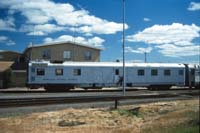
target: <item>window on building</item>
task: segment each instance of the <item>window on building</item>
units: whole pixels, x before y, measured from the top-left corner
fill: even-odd
[[[50,59],[51,57],[51,52],[48,48],[47,50],[42,51],[42,58],[45,59]]]
[[[81,74],[81,69],[74,69],[73,73],[75,77],[76,76],[80,76]]]
[[[139,69],[138,72],[138,76],[143,76],[145,74],[144,69]]]
[[[119,75],[119,69],[116,69],[115,71],[115,75]]]
[[[167,70],[164,70],[164,75],[166,76],[170,76],[171,75],[171,71],[169,69],[165,69]]]
[[[45,75],[45,71],[44,68],[38,68],[37,71],[37,75],[41,76]]]
[[[86,53],[85,51],[85,60],[92,60],[92,52],[91,51],[87,51]]]
[[[153,76],[157,76],[158,74],[158,70],[156,69],[152,69],[151,72],[152,77]]]
[[[178,71],[179,75],[183,75],[184,71],[182,70],[180,70]]]
[[[25,57],[19,57],[18,60],[19,63],[24,63],[25,61]]]
[[[64,51],[63,54],[63,59],[68,60],[72,59],[71,58],[71,51]]]
[[[55,75],[59,76],[62,75],[63,75],[63,69],[55,69]]]
[[[0,55],[0,59],[3,59],[3,55]]]

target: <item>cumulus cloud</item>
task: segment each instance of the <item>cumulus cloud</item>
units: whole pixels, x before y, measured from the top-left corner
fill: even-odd
[[[191,2],[188,8],[186,8],[190,11],[193,11],[200,10],[200,2]]]
[[[156,47],[160,49],[159,52],[166,56],[173,57],[179,57],[192,56],[199,55],[200,53],[200,45],[186,46],[183,47],[170,44],[166,44],[157,46]]]
[[[196,26],[195,24],[189,25],[185,25],[178,23],[174,23],[171,25],[155,25],[151,27],[147,28],[142,31],[137,33],[137,34],[127,36],[126,39],[127,41],[134,42],[144,42],[148,44],[163,44],[170,43],[180,45],[186,45],[185,43],[190,44],[187,42],[190,42],[195,38],[200,36],[199,31],[200,31],[200,27]],[[181,42],[183,43],[180,43]]]
[[[66,29],[66,27],[59,26],[54,24],[40,24],[38,25],[22,25],[22,27],[20,29],[21,32],[28,32],[27,35],[39,35],[37,36],[47,35],[47,34],[59,31],[62,31]]]
[[[89,11],[82,9],[75,9],[71,4],[67,3],[56,3],[52,1],[48,0],[33,0],[35,1],[25,0],[21,1],[21,0],[11,0],[7,1],[0,1],[0,8],[8,8],[10,13],[20,12],[27,20],[26,24],[27,23],[30,24],[43,25],[53,21],[56,22],[56,25],[63,26],[72,27],[68,29],[71,30],[75,25],[77,28],[76,32],[85,33],[86,35],[93,34],[114,34],[117,32],[122,31],[122,23],[118,23],[106,20],[95,16],[90,14]],[[126,23],[126,28],[127,30],[128,26]],[[37,35],[41,35],[41,32],[40,34]],[[31,34],[33,33],[28,33]]]
[[[132,47],[125,47],[125,52],[128,53],[136,53],[140,54],[149,53],[153,50],[152,49],[151,47],[144,48],[140,47],[142,48],[133,49]]]
[[[92,25],[89,26],[89,25],[82,26],[75,28],[75,31],[77,31],[81,33],[84,33],[86,35],[90,35],[95,33],[98,34],[114,34],[119,31],[122,31],[122,24],[118,24],[114,22],[106,22],[108,21],[100,23],[99,23]],[[125,29],[129,28],[128,27],[127,23],[126,25],[125,23]],[[74,31],[74,30],[73,26],[72,28],[68,28],[72,31]]]
[[[0,36],[0,42],[5,41],[8,39],[6,36]]]
[[[197,47],[193,41],[195,41],[193,40],[200,37],[199,31],[200,33],[200,27],[194,24],[190,25],[185,25],[178,23],[174,23],[170,25],[155,25],[151,27],[145,29],[133,35],[130,35],[126,37],[126,40],[132,42],[143,42],[147,44],[153,44],[162,45],[160,46],[155,46],[160,49],[159,52],[163,54],[165,56],[177,57],[178,56],[190,56],[197,55],[199,54],[195,48],[197,48]],[[183,55],[185,49],[187,53],[188,54]],[[177,52],[174,51],[178,50],[177,51]],[[180,53],[183,52],[182,54]]]
[[[9,46],[17,44],[16,43],[7,37],[5,36],[0,36],[0,43],[8,45]]]
[[[152,20],[149,18],[145,18],[144,17],[143,21],[147,22]]]
[[[103,44],[105,41],[105,40],[99,37],[95,37],[86,39],[86,38],[78,36],[79,37],[75,37],[68,35],[63,35],[59,37],[54,39],[49,37],[48,37],[44,39],[44,43],[57,42],[63,42],[67,41],[74,42],[82,44],[89,45],[97,47],[99,47],[103,48]]]
[[[0,30],[7,31],[15,31],[14,17],[13,19],[13,17],[7,17],[7,18],[3,20],[4,19],[0,19]]]

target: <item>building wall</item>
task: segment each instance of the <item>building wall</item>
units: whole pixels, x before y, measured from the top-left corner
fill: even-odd
[[[59,44],[57,45],[53,45],[38,47],[33,47],[32,50],[30,48],[26,53],[26,55],[31,57],[32,60],[41,59],[56,61],[96,61],[94,62],[100,61],[100,50],[95,49],[82,46],[70,44]],[[63,52],[65,51],[71,51],[71,59],[64,59],[63,56]],[[49,50],[51,55],[50,58],[44,58],[43,59],[42,54],[45,50]],[[86,60],[85,57],[86,52],[91,52],[92,56],[91,55],[91,60]]]
[[[10,87],[25,87],[26,85],[26,80],[27,76],[25,75],[27,75],[26,71],[22,72],[18,72],[12,71],[11,82]]]

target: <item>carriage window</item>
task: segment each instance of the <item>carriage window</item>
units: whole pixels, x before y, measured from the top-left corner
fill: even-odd
[[[62,75],[63,75],[63,69],[55,69],[55,73],[57,76]]]
[[[119,75],[119,69],[116,69],[115,71],[115,75]]]
[[[138,69],[138,74],[139,76],[143,76],[145,72],[144,73],[144,69],[140,69],[139,71]]]
[[[158,74],[158,70],[156,69],[152,69],[151,72],[152,77],[153,76],[157,76]]]
[[[183,70],[179,70],[178,74],[179,72],[179,75],[183,75]]]
[[[81,69],[74,69],[73,73],[75,77],[76,76],[80,76],[81,74]]]
[[[37,75],[41,76],[45,75],[45,70],[42,68],[38,68],[37,71]]]
[[[166,76],[170,76],[171,75],[171,71],[169,69],[165,69],[167,70],[164,70],[164,75]]]

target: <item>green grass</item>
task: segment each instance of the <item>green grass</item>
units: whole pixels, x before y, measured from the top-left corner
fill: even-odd
[[[174,128],[168,129],[170,130],[165,133],[199,133],[199,126],[197,125],[195,126],[187,127],[183,126],[185,127],[182,126]]]
[[[128,110],[126,109],[117,109],[116,111],[121,115],[129,116],[133,117],[134,116],[139,117],[143,117],[142,113],[139,111],[139,108],[136,108]]]
[[[141,132],[144,133],[199,133],[199,125],[191,126],[184,125],[184,126],[182,125],[181,127],[180,125],[176,127],[167,127],[163,128],[159,127],[155,128],[155,127],[150,129],[146,129]]]
[[[0,114],[0,118],[6,118],[15,117],[23,116],[27,115],[19,112],[13,112],[15,113],[2,114]]]

